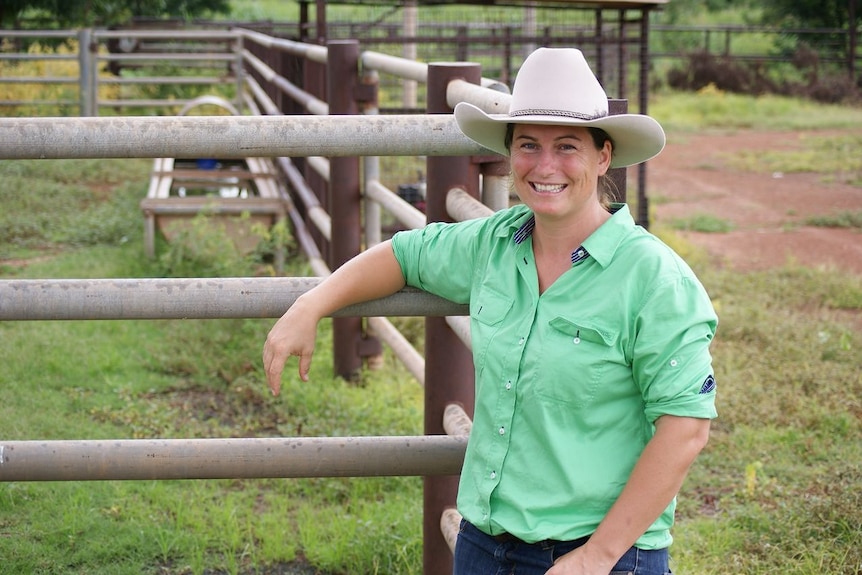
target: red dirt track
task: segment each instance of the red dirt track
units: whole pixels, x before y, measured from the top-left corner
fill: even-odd
[[[831,215],[862,210],[862,188],[839,182],[828,182],[821,174],[805,173],[774,174],[767,172],[739,171],[729,166],[729,156],[738,151],[758,152],[781,150],[805,150],[807,137],[827,137],[835,132],[777,133],[738,131],[731,133],[670,135],[664,152],[648,164],[647,186],[654,223],[687,218],[697,214],[708,214],[733,223],[733,230],[726,233],[680,232],[688,241],[705,249],[718,264],[742,271],[761,270],[791,262],[798,265],[836,268],[862,274],[862,234],[858,230],[807,226],[803,220],[816,215]]]

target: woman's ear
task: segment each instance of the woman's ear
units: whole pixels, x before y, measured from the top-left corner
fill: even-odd
[[[605,175],[609,169],[613,154],[613,148],[610,140],[605,140],[602,148],[599,152],[598,175],[601,176]]]

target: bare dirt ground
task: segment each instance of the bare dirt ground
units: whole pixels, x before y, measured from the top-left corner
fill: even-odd
[[[814,136],[829,136],[830,132],[797,134],[737,131],[729,134],[698,134],[671,136],[665,150],[648,167],[648,185],[654,221],[668,222],[674,218],[685,219],[697,214],[708,214],[732,223],[732,231],[725,233],[680,232],[695,245],[703,247],[714,259],[716,264],[744,271],[760,270],[789,263],[815,267],[831,267],[862,274],[862,234],[858,230],[807,226],[804,219],[817,215],[831,215],[862,210],[862,188],[842,183],[826,182],[821,174],[805,173],[776,174],[734,170],[729,164],[728,155],[741,150],[756,152],[780,149],[805,149],[805,139]]]

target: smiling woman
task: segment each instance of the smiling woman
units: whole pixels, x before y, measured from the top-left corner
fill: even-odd
[[[677,492],[693,460],[705,444],[714,412],[715,388],[709,349],[718,322],[708,296],[688,266],[664,244],[635,224],[626,204],[605,206],[600,199],[599,178],[609,169],[643,162],[661,152],[665,141],[662,127],[651,117],[629,114],[609,116],[607,97],[578,49],[541,49],[527,57],[514,84],[509,114],[490,115],[464,102],[455,107],[455,119],[464,134],[491,150],[511,156],[512,182],[523,203],[485,218],[406,231],[352,259],[296,301],[271,330],[262,353],[270,390],[278,394],[285,361],[297,355],[301,379],[307,379],[320,319],[349,304],[382,297],[409,285],[470,307],[472,348],[476,383],[474,421],[459,485],[458,510],[463,517],[455,551],[455,574],[480,575],[514,570],[527,575],[628,572],[638,575],[663,575],[668,572],[668,548]],[[607,134],[594,140],[591,128]]]

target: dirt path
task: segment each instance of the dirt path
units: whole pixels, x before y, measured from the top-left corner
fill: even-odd
[[[815,267],[832,266],[862,274],[862,233],[856,230],[805,226],[804,219],[816,215],[831,215],[862,210],[862,188],[840,183],[825,182],[819,174],[803,173],[774,174],[735,170],[729,166],[728,154],[742,150],[757,152],[780,149],[802,150],[806,147],[805,138],[835,134],[825,132],[821,134],[769,133],[739,131],[732,134],[671,135],[663,153],[649,164],[648,182],[655,221],[668,221],[675,218],[688,218],[696,214],[708,214],[733,223],[734,229],[727,233],[682,232],[688,240],[705,248],[715,259],[716,263],[742,271],[763,269],[791,262]]]

